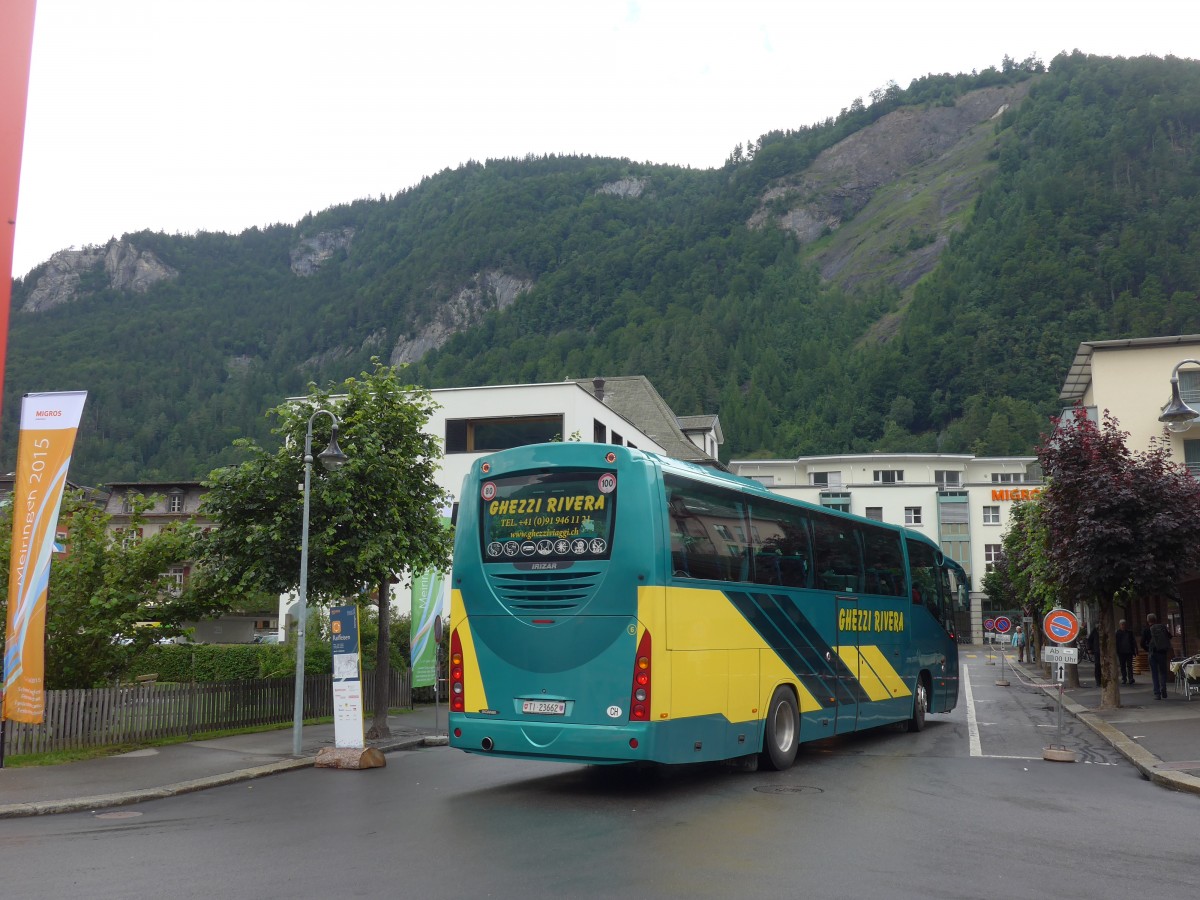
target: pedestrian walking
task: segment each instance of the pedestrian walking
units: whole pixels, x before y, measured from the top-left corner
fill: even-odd
[[[1141,645],[1148,653],[1154,694],[1157,699],[1167,700],[1167,689],[1169,673],[1169,661],[1172,650],[1170,630],[1165,624],[1159,623],[1156,614],[1150,612],[1147,616],[1147,625],[1142,634]]]
[[[1018,658],[1018,662],[1025,662],[1026,644],[1026,637],[1021,626],[1017,625],[1011,641],[1012,645],[1017,648]]]
[[[1115,636],[1115,647],[1119,663],[1121,683],[1131,685],[1135,684],[1133,676],[1133,661],[1137,648],[1136,639],[1129,627],[1127,621],[1122,618],[1119,623]]]

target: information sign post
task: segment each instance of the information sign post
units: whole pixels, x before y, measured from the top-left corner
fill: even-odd
[[[1063,692],[1065,677],[1065,664],[1078,662],[1078,650],[1073,647],[1062,646],[1075,640],[1079,634],[1080,624],[1074,613],[1066,609],[1056,608],[1047,613],[1043,621],[1043,631],[1048,638],[1061,646],[1048,646],[1043,649],[1043,661],[1055,665],[1059,698],[1057,742],[1044,749],[1043,758],[1048,761],[1076,762],[1076,752],[1068,749],[1062,744]]]

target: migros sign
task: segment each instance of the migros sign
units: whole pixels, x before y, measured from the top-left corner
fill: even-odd
[[[1040,488],[1033,489],[992,489],[990,498],[994,501],[1027,501],[1035,499],[1041,492]]]

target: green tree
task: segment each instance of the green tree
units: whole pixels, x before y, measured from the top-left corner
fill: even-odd
[[[1146,452],[1130,452],[1116,420],[1106,410],[1102,426],[1088,420],[1085,409],[1078,407],[1037,451],[1049,484],[1039,497],[1047,537],[1046,552],[1063,595],[1091,602],[1098,608],[1103,686],[1101,708],[1120,707],[1113,637],[1116,605],[1121,596],[1174,596],[1179,578],[1200,563],[1200,485],[1185,469],[1171,459],[1168,441],[1157,438]]]
[[[250,458],[237,465],[211,473],[202,511],[219,526],[207,535],[202,563],[210,585],[239,593],[264,589],[280,595],[298,589],[303,499],[296,486],[303,481],[302,451],[310,418],[314,430],[313,449],[328,441],[331,421],[317,410],[334,411],[340,420],[339,441],[349,460],[332,473],[314,465],[310,490],[308,594],[320,602],[362,597],[367,591],[379,590],[377,682],[384,686],[376,693],[371,738],[387,735],[386,681],[390,667],[388,590],[392,576],[448,568],[453,536],[441,525],[438,506],[443,497],[435,477],[442,454],[438,440],[423,430],[435,406],[428,391],[399,383],[396,370],[374,360],[374,370],[323,389],[311,384],[306,398],[286,402],[271,411],[282,446],[272,453],[249,439],[237,443]]]
[[[129,528],[119,533],[109,528],[110,517],[73,490],[63,496],[59,520],[66,531],[65,551],[51,561],[46,617],[45,682],[47,689],[74,689],[94,687],[121,675],[133,658],[159,639],[183,634],[185,622],[221,611],[218,606],[204,600],[191,590],[176,591],[166,574],[170,566],[191,558],[198,531],[189,524],[174,524],[146,538],[135,537],[142,524],[142,515],[150,501],[136,496]],[[0,570],[7,585],[11,552],[11,503],[0,512]],[[0,625],[6,620],[6,598],[0,598]]]
[[[1035,654],[1040,650],[1041,636],[1040,624],[1043,614],[1059,604],[1059,587],[1054,565],[1048,551],[1049,534],[1045,525],[1040,498],[1015,503],[1010,514],[1008,526],[1002,540],[1002,559],[997,569],[1003,568],[1003,573],[985,589],[990,593],[994,587],[1004,591],[1011,590],[1012,606],[1019,606],[1034,622],[1027,639],[1030,651]],[[1073,666],[1069,668],[1068,681],[1078,686],[1077,668]]]

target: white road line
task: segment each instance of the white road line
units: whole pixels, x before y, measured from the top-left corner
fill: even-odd
[[[970,752],[971,757],[982,757],[982,750],[974,701],[968,666],[962,665],[962,678],[966,703]]]

